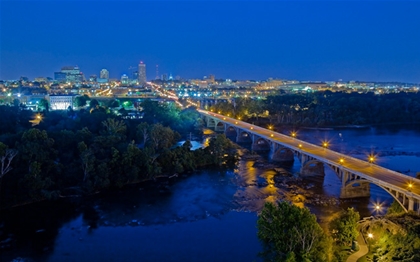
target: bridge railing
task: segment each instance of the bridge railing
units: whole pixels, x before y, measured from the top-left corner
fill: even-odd
[[[286,142],[280,142],[268,136],[265,138],[271,141],[282,144],[297,151],[301,151],[310,156],[317,159],[327,162],[332,165],[342,168],[349,172],[371,180],[377,182],[375,183],[387,184],[387,188],[388,187],[392,188],[401,192],[402,189],[394,186],[386,182],[364,174],[354,170],[349,169],[344,166],[338,162],[334,161],[314,155],[308,152],[301,148],[291,145]],[[311,146],[319,149],[323,149],[345,159],[351,159],[357,162],[361,162],[372,165],[387,172],[391,173],[407,180],[415,182],[420,186],[420,179],[403,174],[383,167],[376,164],[365,161],[327,148],[307,142],[301,139],[293,138],[293,140],[298,142],[298,143],[311,145]],[[261,135],[255,132],[256,130],[265,131],[275,134],[277,136],[290,140],[291,137],[281,133],[258,126],[242,121],[215,113],[203,110],[197,110],[204,114],[204,115],[217,118],[219,121],[224,122],[231,125],[236,125],[235,122],[237,122],[253,128],[253,130],[248,130],[246,131],[256,135]],[[226,121],[228,119],[232,122]],[[420,196],[416,194],[419,198]]]

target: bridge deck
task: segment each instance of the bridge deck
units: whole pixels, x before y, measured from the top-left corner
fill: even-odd
[[[197,109],[201,114],[215,118],[222,122],[227,123],[232,126],[235,126],[264,138],[267,140],[273,141],[295,150],[300,151],[321,161],[327,163],[337,166],[352,173],[368,180],[378,185],[402,192],[406,192],[414,198],[420,199],[420,180],[365,161],[348,156],[338,152],[291,137],[260,127],[238,120],[208,111]],[[412,188],[409,190],[408,186],[409,182],[413,184]],[[340,158],[344,158],[344,162],[340,163]],[[301,144],[302,148],[299,148],[299,144]]]

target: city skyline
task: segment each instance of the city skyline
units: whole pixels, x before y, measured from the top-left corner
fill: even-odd
[[[7,80],[26,76],[32,79],[39,76],[50,77],[63,66],[78,65],[87,77],[93,74],[99,75],[100,69],[107,68],[110,78],[119,78],[124,74],[131,76],[129,68],[135,67],[139,60],[149,65],[148,80],[155,79],[154,69],[157,64],[161,74],[179,75],[185,78],[199,78],[211,74],[219,78],[262,80],[270,77],[286,79],[332,81],[343,80],[420,83],[420,51],[417,46],[419,41],[420,21],[416,19],[420,6],[419,2],[259,2],[153,2],[134,1],[119,3],[113,1],[105,2],[98,9],[98,3],[93,1],[77,1],[69,6],[66,1],[50,2],[37,1],[23,2],[3,1],[1,11],[0,79]]]

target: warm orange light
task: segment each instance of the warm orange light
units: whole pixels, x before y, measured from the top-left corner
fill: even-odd
[[[294,132],[292,132],[291,135],[292,137],[296,137],[296,133]]]
[[[253,127],[250,127],[250,129],[253,129]]]
[[[273,134],[271,134],[271,137],[273,137]]]
[[[327,148],[328,146],[328,142],[324,142],[322,143],[323,147]]]
[[[238,124],[237,120],[236,122],[235,120],[235,124]]]
[[[226,120],[225,116],[223,119],[224,120]]]
[[[368,233],[368,238],[373,238],[373,234],[372,233]]]
[[[342,158],[340,158],[339,161],[341,164],[344,163],[344,159]]]
[[[302,144],[297,145],[300,147],[298,148],[302,148]]]

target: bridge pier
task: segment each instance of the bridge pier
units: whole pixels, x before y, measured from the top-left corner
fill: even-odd
[[[343,199],[355,198],[366,197],[370,197],[370,183],[368,182],[364,182],[358,181],[358,183],[348,185],[341,188],[340,194],[340,198]]]
[[[409,211],[413,211],[414,209],[414,199],[412,197],[408,197],[408,209]]]

